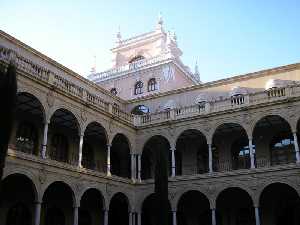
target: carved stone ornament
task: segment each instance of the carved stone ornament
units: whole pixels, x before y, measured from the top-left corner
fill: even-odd
[[[162,70],[162,74],[165,80],[166,81],[168,82],[175,79],[175,71],[173,67],[169,65],[164,65],[166,66],[163,66]]]
[[[87,120],[87,114],[85,109],[81,109],[81,117],[82,121],[86,122]]]
[[[38,176],[40,184],[44,184],[46,180],[47,175],[45,169],[46,168],[41,168],[39,172],[39,176]]]
[[[168,127],[168,131],[171,137],[172,135],[172,138],[175,134],[176,129],[171,123]]]
[[[49,107],[51,107],[55,104],[54,103],[55,100],[53,91],[49,91],[47,94],[47,103]]]

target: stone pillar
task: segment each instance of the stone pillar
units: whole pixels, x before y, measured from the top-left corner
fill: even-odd
[[[104,210],[104,225],[108,225],[108,210]]]
[[[212,144],[208,144],[208,148],[209,158],[209,173],[212,173],[213,171],[213,157],[212,148]]]
[[[78,167],[82,167],[82,155],[83,143],[83,139],[84,135],[81,134],[80,136],[79,145],[79,150],[78,163]]]
[[[177,225],[177,222],[176,211],[172,211],[172,219],[173,225]]]
[[[111,146],[109,143],[107,146],[107,176],[111,176],[111,165],[110,160]]]
[[[252,137],[249,137],[249,147],[250,155],[251,169],[255,168],[255,160],[253,148]]]
[[[131,154],[131,178],[133,182],[134,182],[136,178],[135,173],[136,175],[135,170],[135,154]]]
[[[256,225],[260,225],[260,221],[259,208],[257,207],[255,207],[255,217]]]
[[[216,225],[217,224],[216,221],[216,210],[214,207],[212,210],[211,208],[211,213],[212,225]]]
[[[48,132],[48,128],[49,124],[47,121],[44,125],[43,138],[42,149],[41,154],[41,156],[44,160],[46,157],[47,146]]]
[[[133,213],[131,212],[127,213],[129,214],[129,225],[133,225],[132,222]]]
[[[141,182],[141,155],[139,154],[137,154],[138,164],[138,181]]]
[[[133,213],[132,222],[133,225],[136,225],[136,213]]]
[[[141,225],[141,213],[139,212],[137,212],[137,225]]]
[[[35,205],[35,214],[34,225],[40,225],[40,221],[41,207],[41,202],[36,202]]]
[[[171,170],[172,174],[171,172],[171,177],[175,177],[176,175],[176,167],[175,152],[176,148],[175,147],[170,149],[171,150],[171,154],[172,158],[171,156],[172,163],[171,161],[172,165],[172,172]]]
[[[73,225],[78,225],[78,206],[74,206],[73,211]]]
[[[295,151],[296,157],[296,162],[299,163],[300,163],[299,147],[298,143],[297,132],[293,132],[294,142]]]

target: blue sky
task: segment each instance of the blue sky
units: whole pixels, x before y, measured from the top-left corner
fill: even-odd
[[[116,32],[120,26],[123,38],[150,31],[154,29],[158,15],[161,11],[164,19],[164,26],[166,30],[175,30],[178,38],[178,43],[183,52],[182,61],[193,69],[197,59],[203,82],[210,81],[287,64],[300,62],[300,0],[294,0],[204,0],[176,0],[172,1],[154,0],[149,1],[121,0],[85,0],[50,0],[46,1],[34,0],[0,0],[0,29],[10,34],[82,75],[86,76],[93,65],[93,55],[97,57],[97,72],[111,67],[111,55],[109,49],[114,46]]]

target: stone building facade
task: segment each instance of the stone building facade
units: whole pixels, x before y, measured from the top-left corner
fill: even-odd
[[[104,73],[89,75],[97,84],[84,78],[4,32],[0,31],[0,63],[6,65],[12,60],[17,65],[18,83],[18,102],[13,134],[10,141],[3,180],[2,198],[0,204],[0,224],[9,225],[98,225],[153,225],[152,213],[155,207],[153,200],[154,185],[153,174],[154,163],[153,150],[158,148],[169,155],[169,183],[170,225],[189,225],[199,224],[220,225],[264,225],[299,224],[300,162],[298,138],[300,125],[300,64],[294,64],[201,84],[198,72],[192,73],[180,61],[181,52],[177,47],[175,35],[165,33],[160,20],[155,31],[123,41],[119,35],[118,47],[112,49],[115,55],[114,68]],[[143,87],[135,85],[140,81]],[[155,82],[149,83],[153,77]]]

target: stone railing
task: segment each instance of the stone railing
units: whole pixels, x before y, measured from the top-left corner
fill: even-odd
[[[289,98],[300,97],[300,85],[299,84],[291,86],[277,88],[273,88],[268,90],[244,95],[240,95],[234,96],[217,101],[203,102],[193,105],[180,108],[174,109],[167,111],[163,111],[155,113],[150,113],[143,115],[139,116],[135,116],[134,122],[135,126],[144,126],[157,123],[185,118],[193,117],[235,109],[238,109],[255,105],[285,100]]]
[[[114,77],[121,74],[126,73],[137,70],[144,67],[153,65],[164,62],[165,61],[171,59],[168,55],[161,55],[159,56],[147,59],[137,61],[112,69],[99,73],[92,74],[88,76],[89,79],[95,82],[101,81],[106,79]]]
[[[6,48],[0,45],[0,61],[1,61],[7,64],[11,61],[14,62],[18,70],[24,72],[29,76],[40,81],[52,86],[58,89],[63,92],[78,98],[98,108],[116,116],[121,119],[126,121],[132,124],[133,118],[131,114],[118,110],[114,109],[111,103],[107,102],[98,95],[96,93],[92,93],[88,90],[76,84],[71,80],[67,79],[62,75],[57,74],[50,70],[26,58],[14,51]],[[74,76],[74,80],[76,79]],[[108,106],[111,105],[111,107]]]

